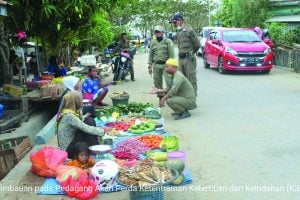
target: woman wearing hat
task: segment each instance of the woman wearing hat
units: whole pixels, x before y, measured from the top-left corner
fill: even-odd
[[[155,89],[155,93],[166,93],[160,101],[160,107],[164,107],[165,103],[174,111],[173,115],[175,120],[183,119],[191,116],[189,110],[193,110],[197,107],[196,102],[196,98],[195,94],[194,89],[190,81],[177,69],[178,65],[177,60],[173,59],[168,59],[166,62],[166,66],[165,70],[168,75],[171,76],[171,83],[166,82],[168,87],[165,89]]]

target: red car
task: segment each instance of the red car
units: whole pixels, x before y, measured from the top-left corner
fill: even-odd
[[[209,35],[205,43],[203,59],[205,69],[207,67],[218,68],[219,73],[223,74],[230,70],[235,71],[260,71],[264,73],[269,73],[272,67],[273,54],[271,48],[263,41],[262,41],[254,31],[250,29],[234,28],[222,28],[220,29],[212,30]]]

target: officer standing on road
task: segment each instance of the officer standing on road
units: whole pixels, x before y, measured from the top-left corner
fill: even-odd
[[[166,61],[170,58],[174,58],[174,48],[172,40],[164,36],[163,32],[163,28],[160,26],[155,26],[154,31],[156,38],[151,44],[149,53],[148,66],[148,71],[150,75],[153,73],[154,85],[156,88],[161,89],[163,88],[163,77],[168,80],[168,76],[166,74],[165,69],[165,65]],[[162,97],[159,93],[158,96],[160,98]]]
[[[131,76],[131,80],[134,81],[135,81],[134,74],[133,64],[133,60],[134,52],[131,52],[131,47],[130,43],[127,38],[127,34],[126,33],[122,33],[121,35],[121,39],[118,43],[116,50],[117,52],[121,53],[121,51],[123,51],[128,52],[131,56],[131,60],[128,61],[131,66],[130,72]]]
[[[195,54],[198,50],[200,47],[200,42],[194,30],[190,28],[185,27],[183,17],[178,13],[176,13],[173,17],[170,23],[173,23],[176,28],[177,33],[176,36],[178,42],[179,56],[179,69],[187,78],[191,83],[193,86],[196,95],[197,97],[197,88],[196,67],[196,59]]]

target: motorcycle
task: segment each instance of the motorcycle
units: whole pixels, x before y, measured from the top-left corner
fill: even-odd
[[[125,79],[132,67],[132,65],[129,61],[133,59],[131,55],[127,52],[123,51],[120,54],[120,56],[118,56],[112,59],[113,65],[113,70],[114,76],[113,81],[125,80]]]

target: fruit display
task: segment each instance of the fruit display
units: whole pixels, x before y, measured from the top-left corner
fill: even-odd
[[[147,132],[151,132],[151,131],[155,130],[155,124],[154,124],[150,122],[142,122],[139,124],[135,124],[131,126],[130,127],[128,130],[130,132],[135,134],[139,134]]]
[[[167,161],[167,153],[165,152],[157,152],[147,151],[146,153],[146,157],[151,159],[151,160],[160,162],[165,161]]]
[[[177,151],[179,148],[179,142],[177,137],[175,136],[166,136],[168,137],[163,137],[165,138],[161,141],[160,146],[161,150],[164,151],[169,152],[173,151]]]

